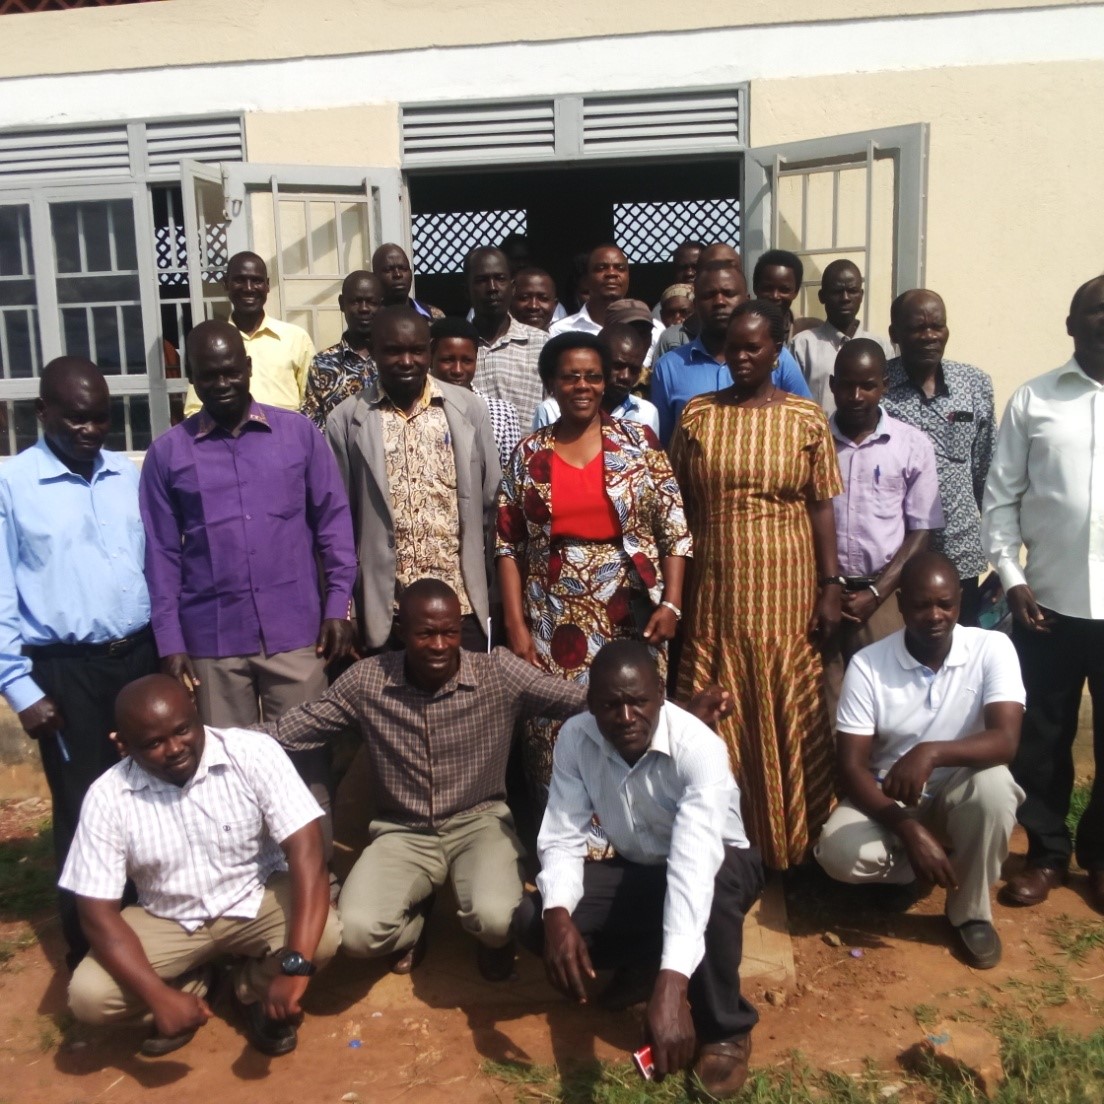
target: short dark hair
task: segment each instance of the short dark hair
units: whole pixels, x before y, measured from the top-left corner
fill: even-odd
[[[1104,281],[1104,273],[1087,281],[1076,290],[1070,302],[1069,313],[1071,316],[1079,309],[1081,301],[1091,288]]]
[[[899,578],[899,588],[906,592],[932,574],[939,573],[945,574],[960,586],[961,582],[959,573],[954,563],[945,554],[931,550],[926,550],[911,557],[902,568]]]
[[[474,325],[465,318],[453,317],[444,317],[431,322],[430,331],[431,349],[442,339],[461,339],[471,341],[478,350],[479,343],[479,335]]]
[[[545,387],[550,390],[563,354],[576,349],[586,349],[594,351],[600,359],[604,376],[608,378],[611,371],[611,358],[607,347],[599,340],[598,336],[580,331],[568,331],[551,338],[541,350],[538,362],[538,372]]]
[[[471,267],[477,257],[487,254],[496,254],[502,258],[507,264],[507,270],[509,269],[508,258],[502,249],[496,246],[488,245],[473,247],[464,257],[462,267],[465,278],[469,277],[471,273]]]
[[[771,249],[764,252],[756,262],[753,272],[752,283],[753,290],[757,283],[764,268],[777,266],[787,268],[794,272],[796,288],[799,292],[803,283],[804,269],[803,264],[798,256],[791,251],[780,249]]]
[[[638,640],[618,639],[607,643],[598,651],[590,667],[589,681],[592,686],[604,677],[626,669],[651,673],[656,679],[660,678],[655,658],[648,646]]]
[[[729,321],[729,329],[738,317],[748,316],[764,318],[768,323],[771,336],[776,345],[782,345],[785,335],[785,322],[782,310],[777,304],[772,301],[763,299],[746,300],[735,307]]]

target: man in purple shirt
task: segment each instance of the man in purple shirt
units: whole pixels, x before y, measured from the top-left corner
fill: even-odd
[[[833,502],[843,596],[841,629],[832,652],[826,657],[825,678],[830,713],[834,717],[846,665],[858,650],[904,627],[895,594],[904,564],[928,545],[930,532],[944,525],[932,442],[924,433],[887,415],[880,405],[886,389],[886,356],[879,342],[859,337],[844,345],[838,353],[830,383],[837,409],[829,420],[845,490]]]
[[[202,721],[214,727],[246,726],[278,718],[289,707],[318,697],[326,690],[325,663],[352,655],[353,631],[348,616],[356,565],[350,508],[334,459],[321,435],[303,415],[256,403],[250,395],[251,366],[239,333],[225,322],[203,322],[188,335],[188,365],[203,408],[153,442],[146,456],[140,483],[140,506],[147,533],[146,574],[151,596],[152,622],[163,671],[193,689]]]

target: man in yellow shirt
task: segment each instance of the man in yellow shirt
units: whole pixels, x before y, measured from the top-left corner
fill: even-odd
[[[240,252],[230,258],[224,283],[231,306],[230,321],[241,333],[252,366],[251,393],[257,402],[295,411],[300,409],[305,389],[308,371],[315,354],[313,342],[304,329],[267,315],[264,309],[270,286],[265,262],[253,252]],[[199,410],[201,405],[194,389],[189,387],[184,414],[189,416]]]

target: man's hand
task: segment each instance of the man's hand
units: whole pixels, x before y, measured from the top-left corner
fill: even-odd
[[[584,977],[592,979],[596,976],[584,941],[565,908],[552,908],[544,913],[544,959],[547,976],[553,986],[570,997],[574,997],[580,1004],[586,1004],[587,998]]]
[[[696,1035],[687,996],[688,977],[673,970],[661,970],[647,1008],[646,1018],[648,1038],[651,1044],[656,1080],[661,1081],[669,1074],[673,1074],[689,1066],[693,1060],[696,1047]]]
[[[822,649],[829,643],[839,630],[841,619],[841,599],[839,586],[835,584],[824,586],[821,590],[808,625],[809,638]]]
[[[533,638],[527,626],[513,626],[507,621],[506,627],[507,646],[512,653],[535,667],[540,667]]]
[[[653,646],[657,646],[674,638],[678,630],[678,619],[673,611],[665,606],[658,606],[651,615],[643,632],[644,641]]]
[[[20,712],[18,716],[23,729],[30,738],[38,740],[64,730],[65,726],[65,719],[60,709],[50,697],[46,696]]]
[[[323,620],[316,645],[316,654],[324,659],[327,663],[355,656],[355,632],[351,622],[344,619],[333,618]]]
[[[162,673],[182,683],[189,692],[194,696],[194,689],[201,684],[190,658],[186,653],[173,653],[162,658],[160,664]]]
[[[1006,593],[1006,600],[1015,619],[1020,625],[1032,632],[1048,633],[1054,621],[1054,615],[1039,606],[1030,587],[1024,583],[1010,588]]]
[[[720,720],[730,715],[734,708],[734,700],[731,693],[718,685],[713,684],[694,694],[686,705],[686,710],[711,728]]]
[[[310,978],[305,976],[288,976],[281,974],[275,977],[270,984],[263,1002],[265,1015],[270,1019],[278,1021],[298,1021],[303,1015],[299,1002],[307,988]]]
[[[912,869],[919,877],[947,889],[958,889],[956,875],[947,853],[931,833],[911,816],[901,820],[894,829],[906,848]]]
[[[844,621],[855,624],[864,624],[876,611],[879,606],[879,601],[870,589],[858,591],[848,591],[843,594],[841,600],[841,616]]]
[[[151,1006],[157,1032],[163,1037],[173,1037],[203,1026],[211,1016],[212,1012],[204,999],[196,995],[179,991],[166,984],[163,995]]]
[[[914,807],[920,804],[924,789],[935,766],[935,751],[931,744],[919,743],[897,760],[886,774],[881,787],[884,795],[907,806]]]

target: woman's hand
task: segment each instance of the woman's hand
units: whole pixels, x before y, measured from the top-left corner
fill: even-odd
[[[540,667],[534,642],[531,633],[525,624],[518,625],[507,622],[505,628],[508,648],[513,654],[536,667]]]
[[[821,588],[809,625],[809,634],[811,641],[822,649],[831,641],[838,631],[841,623],[841,593],[838,585],[830,584]]]
[[[644,641],[653,646],[657,646],[674,638],[678,630],[679,621],[674,612],[667,607],[661,605],[656,608],[649,619],[643,633]]]

